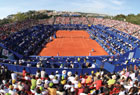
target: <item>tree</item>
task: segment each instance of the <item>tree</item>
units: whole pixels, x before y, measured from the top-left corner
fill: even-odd
[[[14,15],[13,20],[14,21],[24,21],[27,17],[24,13],[18,12],[18,13]]]
[[[6,24],[11,22],[11,19],[3,18],[5,19],[0,20],[0,25]]]
[[[112,19],[124,21],[125,18],[126,20],[126,16],[122,14],[120,14],[116,16]]]

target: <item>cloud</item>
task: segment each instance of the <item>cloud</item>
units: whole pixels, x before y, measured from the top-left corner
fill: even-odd
[[[111,1],[113,4],[121,6],[124,2],[125,1],[119,0],[111,0]]]
[[[101,13],[105,14],[103,13],[107,14],[114,15],[115,12],[118,11],[123,10],[125,8],[124,3],[125,0],[80,0],[84,2],[80,3],[77,1],[78,2],[73,2],[73,5],[77,7],[78,9],[75,10],[87,12],[97,13]]]

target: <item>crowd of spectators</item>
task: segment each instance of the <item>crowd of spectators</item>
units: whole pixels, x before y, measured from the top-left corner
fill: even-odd
[[[38,24],[38,21],[34,20],[28,20],[20,22],[16,22],[8,24],[7,24],[0,26],[0,39],[2,40],[9,36],[11,34],[15,32],[17,32],[21,30],[26,29],[30,27]]]
[[[98,18],[93,18],[89,17],[88,19],[90,22],[90,24],[95,24],[93,25],[101,24],[106,26],[111,27],[118,30],[129,34],[136,37],[136,38],[140,38],[140,32],[139,34],[140,28],[140,26],[138,25],[133,24],[128,22],[121,21],[108,19]]]
[[[87,19],[87,17],[71,17],[71,20],[72,24],[84,24],[88,25],[89,23]]]
[[[84,24],[88,25],[89,23],[88,19],[86,18],[88,17],[56,17],[55,22],[55,24]]]
[[[70,20],[71,22],[70,17],[56,17],[55,20],[55,24],[70,24]]]
[[[133,67],[128,67],[119,72],[114,73],[110,73],[103,70],[100,70],[96,72],[92,71],[90,72],[92,73],[78,74],[77,72],[73,73],[70,71],[63,70],[62,72],[54,71],[56,72],[51,72],[51,74],[47,74],[47,73],[44,68],[41,71],[39,70],[38,69],[35,75],[33,75],[27,72],[25,68],[24,67],[22,73],[18,73],[9,71],[5,66],[0,66],[0,76],[4,76],[6,77],[0,77],[1,78],[0,85],[0,94],[3,95],[117,95],[139,95],[140,93],[140,70],[139,72],[140,67],[135,66]]]
[[[49,25],[47,24],[53,25],[55,21],[55,17],[50,17],[52,18],[46,19],[38,20],[38,24],[40,24]]]
[[[136,38],[140,38],[140,26],[138,25],[133,24],[123,21],[114,20],[108,19],[99,18],[89,17],[65,17],[61,16],[55,17],[54,16],[48,19],[38,20],[39,21],[35,20],[27,20],[25,21],[12,23],[0,26],[0,31],[1,31],[0,35],[0,39],[2,40],[6,38],[10,34],[14,32],[20,31],[20,30],[28,28],[35,25],[42,24],[47,24],[45,25],[52,24],[88,24],[86,25],[91,24],[95,24],[93,25],[101,24],[106,26],[111,27],[113,28],[129,34],[136,37]]]

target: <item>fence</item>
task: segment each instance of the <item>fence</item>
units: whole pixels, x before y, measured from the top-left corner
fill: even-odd
[[[86,73],[91,74],[91,71],[94,71],[95,72],[101,68],[88,69],[90,68],[86,69],[75,69],[77,68],[71,69],[67,69],[61,68],[63,69],[59,68],[61,69],[56,68],[52,69],[53,68],[44,68],[45,70],[47,73],[47,74],[51,74],[51,72],[55,72],[58,71],[60,73],[64,70],[68,71],[66,72],[70,71],[74,74],[76,72],[80,75],[81,74],[85,74]],[[4,63],[0,63],[2,65],[6,66],[8,69],[9,70],[17,72],[22,72],[23,68],[25,68],[28,73],[32,74],[36,74],[37,69],[38,70],[42,70],[43,68],[31,67],[17,65]]]

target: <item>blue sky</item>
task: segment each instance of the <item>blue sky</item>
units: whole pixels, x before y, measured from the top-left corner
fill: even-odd
[[[1,19],[11,14],[14,14],[18,12],[25,12],[31,10],[45,10],[43,9],[49,10],[64,11],[81,12],[98,13],[113,15],[120,14],[126,14],[126,15],[131,13],[136,14],[140,13],[140,0],[0,0],[0,19]]]

